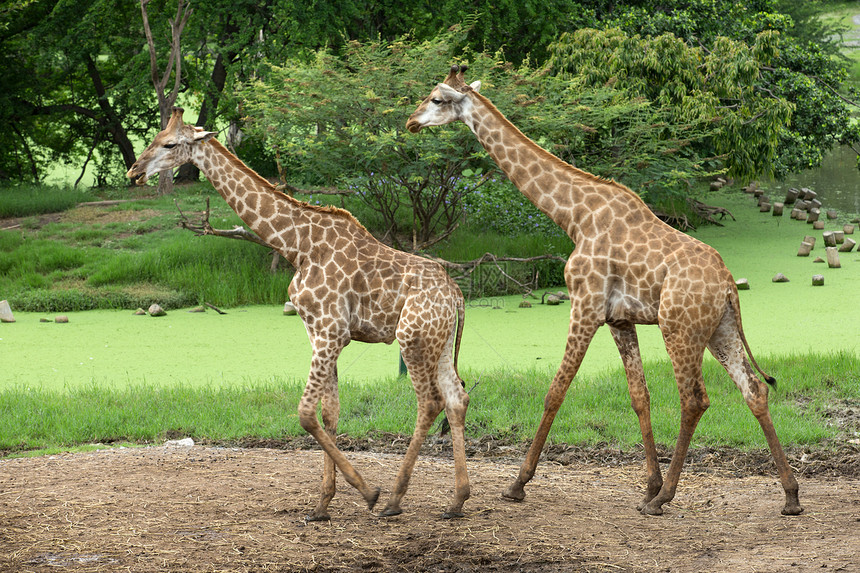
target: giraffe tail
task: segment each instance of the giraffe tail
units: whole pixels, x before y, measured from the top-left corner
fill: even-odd
[[[737,289],[732,280],[732,287],[729,293],[729,302],[734,312],[740,337],[748,357],[753,366],[763,377],[768,384],[775,388],[777,387],[777,382],[775,378],[765,373],[757,363],[753,355],[744,333],[742,325],[742,321],[740,311],[739,297]]]
[[[464,389],[466,385],[465,382],[460,376],[458,370],[458,361],[460,345],[464,326],[465,314],[465,304],[464,300],[461,296],[457,303],[457,328],[455,340],[453,365],[455,374],[460,383]],[[450,431],[450,423],[445,415],[439,425],[439,436],[446,436]]]
[[[457,328],[454,351],[454,371],[461,384],[465,389],[465,383],[460,376],[458,370],[458,362],[460,346],[464,327],[465,315],[465,303],[462,297],[458,300],[457,309]]]

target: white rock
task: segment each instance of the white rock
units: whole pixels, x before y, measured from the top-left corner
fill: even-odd
[[[0,322],[9,323],[14,323],[15,321],[11,308],[7,300],[2,300],[0,303]]]
[[[169,440],[163,444],[167,447],[192,447],[195,445],[193,440],[191,437],[177,440]]]
[[[154,303],[148,308],[150,316],[156,317],[161,316],[165,316],[166,313],[159,304]]]

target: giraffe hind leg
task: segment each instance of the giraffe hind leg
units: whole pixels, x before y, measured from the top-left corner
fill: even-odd
[[[454,501],[442,517],[449,518],[462,516],[462,507],[469,494],[469,486],[465,466],[464,427],[465,413],[469,398],[465,392],[453,366],[452,354],[455,331],[451,320],[451,328],[436,328],[416,330],[410,327],[409,314],[405,312],[405,318],[397,328],[403,359],[406,364],[418,401],[418,409],[415,430],[397,476],[391,497],[379,516],[391,516],[401,514],[401,502],[407,490],[418,454],[432,424],[442,409],[446,409],[451,427],[454,446],[455,476],[455,494]],[[446,340],[444,333],[447,329],[451,333]]]
[[[708,344],[709,350],[726,370],[733,381],[742,393],[747,404],[762,428],[774,459],[785,494],[785,504],[781,514],[788,515],[798,515],[804,511],[799,502],[798,484],[777,436],[769,410],[768,401],[768,387],[754,373],[745,355],[733,310],[729,307],[720,324]]]
[[[448,349],[443,353],[437,374],[438,386],[444,397],[446,414],[450,425],[455,471],[455,491],[453,500],[442,516],[446,519],[464,517],[463,505],[470,496],[470,485],[466,466],[465,443],[465,420],[469,402],[469,397],[454,367],[449,345]]]
[[[662,486],[657,494],[640,509],[641,513],[651,515],[661,515],[663,511],[662,506],[674,498],[691,440],[700,419],[709,406],[709,399],[706,392],[702,375],[702,359],[705,347],[697,345],[687,334],[681,334],[682,330],[672,331],[664,327],[664,339],[673,367],[679,392],[681,411],[681,420],[679,433],[673,455]]]
[[[313,513],[306,517],[306,521],[327,521],[331,519],[328,511],[328,507],[336,492],[336,466],[333,458],[323,451],[324,459],[324,471],[319,502]],[[326,433],[334,441],[336,437],[339,414],[339,400],[336,377],[335,386],[327,388],[322,397],[321,414]]]
[[[379,517],[385,517],[395,516],[402,513],[401,503],[409,484],[416,460],[431,425],[442,409],[441,401],[419,397],[416,424],[409,446],[399,469],[391,495],[384,509],[380,512]]]
[[[632,407],[637,415],[641,430],[645,455],[647,479],[646,492],[644,497],[637,507],[639,511],[658,494],[663,484],[663,480],[658,461],[650,414],[650,396],[645,379],[635,326],[629,323],[621,325],[610,325],[610,330],[621,356],[627,378]]]

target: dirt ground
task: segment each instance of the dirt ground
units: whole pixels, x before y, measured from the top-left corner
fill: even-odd
[[[421,455],[399,517],[380,519],[368,511],[361,497],[340,478],[328,523],[306,523],[303,518],[315,506],[322,465],[322,453],[315,450],[194,446],[125,448],[0,461],[0,571],[131,571],[135,572],[212,571],[305,571],[564,572],[702,572],[860,571],[860,476],[857,472],[857,449],[852,447],[843,462],[822,471],[804,471],[815,466],[815,455],[791,456],[793,465],[800,465],[801,500],[807,511],[799,517],[780,516],[784,495],[766,455],[739,457],[715,451],[694,451],[676,496],[662,517],[643,517],[633,508],[642,494],[643,473],[640,462],[607,453],[604,457],[559,447],[541,464],[522,504],[503,501],[499,494],[517,472],[521,451],[482,454],[473,446],[468,463],[473,492],[463,519],[447,521],[440,518],[453,489],[453,463],[444,456]],[[382,486],[381,509],[400,462],[401,454],[353,450],[347,454],[370,484]]]

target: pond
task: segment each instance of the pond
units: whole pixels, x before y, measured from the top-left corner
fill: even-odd
[[[796,188],[807,187],[815,191],[822,202],[824,208],[831,208],[836,209],[845,214],[860,214],[860,171],[857,167],[857,155],[850,147],[842,146],[834,149],[827,155],[819,168],[807,170],[800,173],[790,175],[783,181],[775,181],[762,186],[768,190],[777,190],[772,193],[775,200],[789,188]]]

